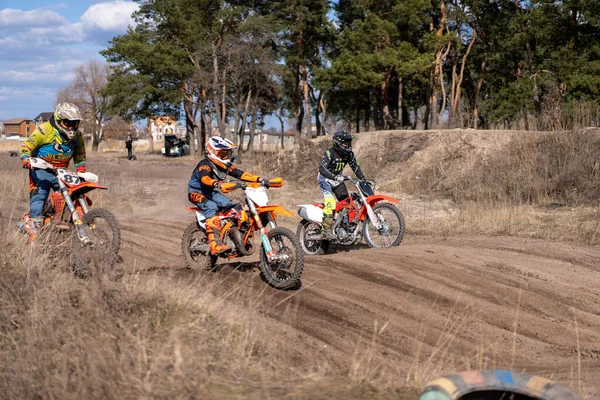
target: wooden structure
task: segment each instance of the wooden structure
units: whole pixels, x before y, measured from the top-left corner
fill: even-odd
[[[36,128],[36,124],[33,120],[26,118],[13,118],[4,122],[4,134],[8,136],[8,135],[12,135],[27,136]]]

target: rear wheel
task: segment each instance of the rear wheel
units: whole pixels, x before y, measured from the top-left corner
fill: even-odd
[[[261,243],[261,269],[263,278],[269,285],[282,290],[293,288],[300,283],[300,279],[303,272],[304,264],[304,256],[300,248],[297,237],[289,229],[281,227],[277,227],[268,232],[267,236],[271,247],[275,255],[273,260],[269,260],[265,252],[263,245]]]
[[[370,247],[383,248],[394,246],[398,246],[404,237],[405,229],[405,224],[403,216],[399,210],[394,205],[387,203],[379,203],[372,208],[380,223],[380,229],[377,229],[372,223],[368,217],[364,220],[364,236],[367,243]]]
[[[202,268],[209,271],[214,271],[216,267],[218,257],[210,255],[208,248],[208,239],[205,230],[199,228],[197,222],[194,221],[188,225],[184,233],[181,246],[183,255],[187,268],[196,270]]]
[[[85,278],[90,277],[96,273],[105,273],[112,269],[118,258],[118,254],[120,249],[120,229],[117,221],[113,214],[104,209],[93,209],[82,217],[82,223],[85,227],[85,231],[88,236],[89,242],[85,243],[81,241],[75,229],[73,235],[72,268],[74,273],[79,276]]]
[[[297,235],[301,249],[307,255],[320,255],[328,252],[331,244],[329,241],[308,240],[307,236],[321,235],[321,225],[315,222],[307,220],[302,220],[299,224],[297,230]]]

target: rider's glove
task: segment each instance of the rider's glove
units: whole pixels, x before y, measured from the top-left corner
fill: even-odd
[[[268,188],[270,187],[270,184],[268,179],[263,178],[259,180],[260,184],[265,187]]]
[[[346,178],[342,175],[339,175],[335,177],[335,181],[339,183],[343,182],[345,179]]]

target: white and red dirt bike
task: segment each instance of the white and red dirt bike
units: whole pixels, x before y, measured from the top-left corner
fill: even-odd
[[[108,210],[99,208],[92,209],[92,202],[86,194],[94,189],[108,189],[98,184],[98,176],[92,173],[73,172],[63,169],[56,169],[50,164],[40,158],[30,158],[31,168],[44,169],[56,175],[58,179],[59,191],[50,193],[43,210],[44,225],[42,231],[37,234],[36,242],[46,243],[71,250],[69,255],[73,272],[81,276],[89,276],[99,267],[112,267],[117,260],[120,247],[120,229],[116,219]],[[29,216],[26,212],[19,227],[21,231],[31,234]]]
[[[323,240],[321,233],[324,203],[307,204],[299,205],[298,214],[303,218],[297,229],[297,235],[303,251],[308,255],[324,254],[328,252],[332,243],[343,245],[355,245],[361,242],[363,237],[370,247],[383,248],[394,246],[398,246],[404,237],[405,227],[404,217],[400,211],[393,203],[399,204],[399,201],[391,197],[374,193],[375,182],[371,180],[360,180],[345,176],[343,180],[352,182],[356,188],[356,192],[351,192],[348,198],[337,202],[331,231],[336,235],[330,240]]]
[[[234,207],[217,214],[221,221],[221,240],[232,249],[217,255],[211,255],[206,230],[206,218],[197,207],[187,209],[196,212],[196,220],[188,225],[184,233],[182,241],[182,254],[189,269],[196,269],[201,266],[210,271],[216,270],[218,258],[233,259],[252,255],[256,251],[255,236],[260,240],[260,266],[262,278],[271,286],[283,290],[298,287],[304,266],[304,255],[293,232],[286,228],[277,226],[277,214],[293,216],[291,212],[279,205],[269,205],[267,191],[261,184],[247,183],[225,183],[220,186],[225,194],[237,189],[243,189],[245,199]],[[274,188],[283,186],[283,179],[275,178],[269,181],[269,187]]]

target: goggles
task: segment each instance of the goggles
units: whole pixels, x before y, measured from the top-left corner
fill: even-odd
[[[80,124],[80,120],[72,120],[62,119],[60,122],[60,123],[64,128],[71,129],[76,129],[78,128]]]
[[[230,158],[232,154],[232,150],[216,150],[215,153],[216,156],[221,159],[226,160]]]

